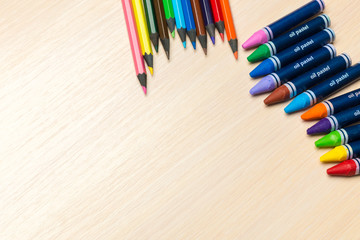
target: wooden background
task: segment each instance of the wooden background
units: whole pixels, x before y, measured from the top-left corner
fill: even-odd
[[[266,108],[262,102],[265,96],[251,97],[247,92],[256,82],[247,75],[254,66],[247,63],[246,58],[250,52],[239,51],[239,61],[235,61],[227,43],[221,43],[218,35],[215,47],[209,45],[207,57],[199,50],[183,49],[178,36],[171,43],[171,61],[167,61],[162,49],[155,57],[155,75],[149,78],[149,95],[144,97],[134,72],[121,3],[117,0],[52,0],[0,0],[0,240],[126,239],[192,239],[358,239],[360,219],[360,179],[356,177],[348,179],[327,177],[325,170],[331,165],[321,164],[318,159],[326,150],[316,150],[313,144],[317,137],[306,137],[305,130],[313,123],[303,123],[297,114],[286,116],[283,111],[284,104]],[[307,2],[295,0],[274,0],[270,1],[250,0],[232,0],[231,4],[240,44],[244,42],[253,32]],[[355,62],[360,61],[360,0],[328,1],[325,12],[330,16],[337,38],[335,43],[338,53],[347,52]],[[345,90],[348,91],[360,86],[360,82]]]

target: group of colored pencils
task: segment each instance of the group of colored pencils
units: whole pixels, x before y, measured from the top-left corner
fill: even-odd
[[[223,42],[224,40],[224,31],[226,31],[227,38],[233,53],[236,59],[238,58],[238,42],[231,12],[229,0],[122,0],[123,9],[129,37],[136,74],[145,94],[147,93],[147,78],[145,64],[147,65],[152,76],[153,73],[153,53],[151,43],[154,47],[155,51],[158,52],[159,38],[168,59],[170,59],[170,42],[168,28],[173,38],[175,35],[175,28],[176,28],[184,48],[186,48],[186,35],[188,36],[194,49],[196,49],[196,36],[206,56],[207,53],[207,32],[213,44],[215,44],[215,28],[217,29]]]
[[[360,154],[360,125],[348,126],[360,121],[360,89],[356,90],[326,101],[322,101],[345,87],[358,81],[360,77],[360,63],[353,65],[350,57],[344,53],[337,56],[335,47],[331,44],[335,38],[335,32],[329,28],[331,23],[329,17],[324,14],[314,17],[325,9],[324,0],[313,0],[286,16],[255,33],[243,46],[246,49],[259,46],[248,58],[249,62],[255,62],[263,60],[249,75],[254,78],[265,76],[249,91],[253,95],[274,91],[263,101],[267,106],[295,98],[284,110],[288,114],[300,111],[315,106],[300,116],[306,121],[322,119],[306,131],[308,135],[313,135],[330,133],[315,143],[316,147],[337,147],[320,158],[321,162],[343,162],[329,169],[327,173],[334,176],[349,176],[360,175],[360,159],[356,159]]]

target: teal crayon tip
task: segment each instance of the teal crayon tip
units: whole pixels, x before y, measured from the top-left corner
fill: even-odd
[[[182,42],[184,48],[186,48],[186,42]]]
[[[289,105],[285,107],[284,111],[288,114],[290,114],[304,109],[310,106],[311,105],[309,97],[305,93],[301,93],[303,94],[298,95]]]
[[[156,46],[154,46],[156,53],[158,53],[158,45]]]
[[[192,47],[193,45],[194,50],[196,50],[196,42],[194,42],[196,41],[192,42]]]

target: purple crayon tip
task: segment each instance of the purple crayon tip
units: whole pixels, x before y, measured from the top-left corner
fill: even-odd
[[[329,122],[328,118],[324,118],[314,125],[307,130],[307,134],[309,135],[313,135],[320,134],[328,133],[330,132],[332,127],[330,121]]]
[[[250,94],[252,95],[256,95],[272,91],[273,90],[277,87],[276,86],[274,79],[271,75],[268,75],[263,78],[250,90]]]

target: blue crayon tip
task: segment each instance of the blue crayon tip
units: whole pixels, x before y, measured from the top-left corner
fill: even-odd
[[[214,46],[215,44],[215,37],[210,37],[213,44]]]
[[[192,42],[192,47],[193,45],[194,50],[196,50],[196,42],[194,42],[196,41]]]
[[[273,77],[271,76],[266,76],[260,80],[250,91],[251,96],[252,95],[256,95],[272,91],[273,90],[276,88],[276,85]]]
[[[289,105],[285,107],[284,111],[288,114],[302,110],[310,106],[311,104],[310,99],[308,95],[304,93],[298,95]]]
[[[254,78],[260,77],[271,73],[275,71],[275,67],[272,61],[268,59],[258,65],[250,74],[251,77]]]
[[[183,42],[182,43],[184,48],[186,48],[186,41],[185,41]]]

